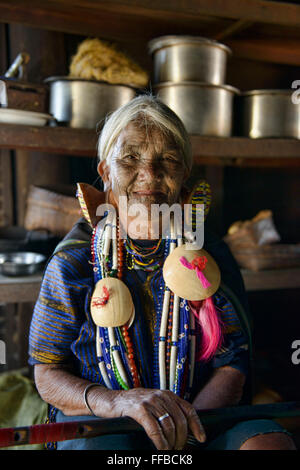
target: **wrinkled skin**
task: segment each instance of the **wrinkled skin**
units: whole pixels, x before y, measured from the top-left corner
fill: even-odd
[[[143,216],[145,220],[148,216],[148,225],[138,233],[130,233],[130,237],[136,234],[136,238],[154,238],[154,228],[151,232],[151,205],[164,203],[170,206],[180,201],[180,194],[182,186],[188,175],[183,158],[172,139],[162,134],[158,128],[154,126],[130,123],[121,133],[115,145],[108,164],[104,161],[99,164],[98,170],[102,177],[107,188],[111,189],[114,200],[119,207],[119,212],[121,223],[128,216],[128,212],[122,212],[122,208],[119,204],[119,196],[126,197],[128,211],[135,204],[144,204]],[[129,224],[135,218],[128,217]],[[152,219],[152,227],[156,221]]]

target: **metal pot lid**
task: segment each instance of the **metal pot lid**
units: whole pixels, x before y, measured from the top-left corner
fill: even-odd
[[[167,47],[178,45],[189,45],[187,44],[196,45],[204,45],[221,48],[222,49],[229,54],[233,53],[229,47],[214,40],[198,36],[180,35],[174,36],[176,35],[168,35],[152,39],[148,44],[148,48],[150,55],[162,48]]]
[[[267,95],[277,95],[275,96],[282,95],[290,95],[296,90],[282,89],[253,89],[255,90],[244,91],[246,92],[241,92],[241,95],[244,96]]]
[[[129,88],[135,90],[135,91],[139,89],[138,87],[132,85],[119,83],[111,83],[106,81],[102,81],[93,79],[87,79],[74,77],[62,76],[51,76],[53,77],[48,77],[44,79],[44,83],[52,83],[61,81],[70,82],[76,82],[93,83],[101,85],[105,85],[114,87],[116,86],[120,86]]]
[[[203,88],[223,89],[227,91],[231,92],[235,94],[240,94],[240,90],[230,85],[218,85],[210,83],[202,82],[188,81],[176,82],[169,81],[165,82],[161,82],[152,87],[156,90],[169,87],[180,86]]]
[[[0,255],[0,264],[13,265],[29,265],[41,263],[45,262],[47,258],[45,255],[39,253],[31,252],[1,252]]]

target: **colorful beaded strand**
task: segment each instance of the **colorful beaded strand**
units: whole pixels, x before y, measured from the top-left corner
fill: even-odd
[[[96,325],[96,351],[98,364],[100,371],[102,377],[107,388],[112,389],[113,387],[108,375],[105,362],[104,355],[102,349],[102,344],[104,347],[104,339],[100,337],[100,328]],[[93,269],[96,281],[100,279],[103,275],[104,267],[103,263],[101,263],[100,273],[96,262],[96,257],[98,257],[98,263],[99,261],[99,238],[102,239],[102,237],[96,238],[99,236],[99,232],[96,226],[93,231],[91,243],[91,248],[92,262],[94,266]],[[101,235],[103,235],[104,228]]]
[[[122,381],[120,385],[124,388],[123,384],[125,384],[127,390],[129,387],[128,381],[125,369],[120,357],[119,350],[119,346],[116,341],[114,328],[113,327],[109,327],[108,329],[108,333],[110,345],[110,349],[112,356],[114,364]]]
[[[165,287],[161,319],[160,323],[159,344],[159,353],[158,351],[159,359],[159,367],[160,389],[164,391],[167,387],[166,374],[166,335],[168,318],[170,297],[171,293],[169,288]],[[176,246],[176,240],[174,240],[174,221],[172,218],[171,223],[170,238],[169,255],[173,251]]]
[[[192,388],[194,376],[195,361],[196,349],[196,344],[195,323],[195,318],[190,308],[190,315],[189,313],[190,323],[190,337],[189,364],[189,377],[188,388],[185,395],[185,399],[188,399],[190,395]]]
[[[137,369],[136,364],[134,358],[134,351],[133,347],[128,330],[128,326],[124,324],[121,328],[122,333],[126,346],[127,352],[127,356],[132,377],[133,383],[134,388],[141,386]],[[121,240],[120,235],[120,227],[118,222],[117,227],[117,248],[118,252],[117,256],[118,262],[118,279],[122,279],[123,274],[124,256],[124,246]]]
[[[100,340],[99,333],[99,328],[100,327],[96,326],[96,347],[97,359],[101,375],[107,388],[112,389],[112,386],[109,379],[105,365],[103,355],[102,353]]]

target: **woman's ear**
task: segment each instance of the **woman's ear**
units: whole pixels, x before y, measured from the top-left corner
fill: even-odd
[[[109,187],[110,183],[110,170],[106,160],[103,160],[99,162],[97,168],[98,173],[101,177],[104,184],[105,188]]]

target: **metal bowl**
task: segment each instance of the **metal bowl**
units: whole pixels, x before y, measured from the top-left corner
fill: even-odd
[[[41,269],[46,260],[46,256],[38,253],[28,252],[14,252],[10,253],[0,253],[0,272],[7,276],[22,276],[29,275],[33,274]]]
[[[60,125],[65,125],[74,128],[86,128],[95,129],[100,122],[105,119],[107,115],[128,102],[136,96],[138,90],[133,87],[126,85],[117,85],[99,81],[64,77],[49,77],[44,81],[50,85],[49,111]]]
[[[184,36],[164,36],[153,39],[148,43],[149,53],[153,55],[154,67],[154,83],[169,82],[167,81],[175,82],[192,81],[209,83],[219,85],[224,84],[226,75],[226,69],[227,59],[231,51],[228,47],[213,40],[196,36]]]
[[[293,90],[287,90],[264,89],[260,90],[254,90],[242,93],[241,97],[242,111],[242,135],[252,138],[295,138],[300,139],[300,103],[293,102],[292,98]]]
[[[166,83],[161,83],[155,86],[155,91],[158,97],[177,114],[185,126],[188,133],[197,135],[210,136],[227,137],[232,134],[233,116],[233,104],[234,96],[240,92],[237,89],[228,85],[219,86],[205,83],[189,82],[175,83],[170,82]]]

